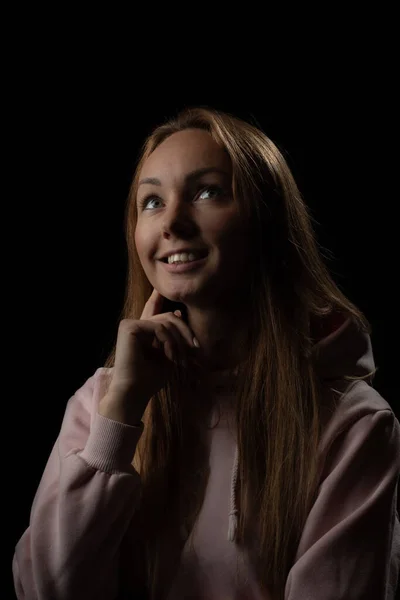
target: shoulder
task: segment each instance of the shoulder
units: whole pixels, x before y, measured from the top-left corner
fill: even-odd
[[[357,432],[377,430],[381,424],[380,430],[393,432],[394,440],[400,450],[400,424],[389,403],[373,387],[363,380],[358,380],[354,382],[340,382],[337,387],[333,386],[326,390],[328,401],[324,405],[327,411],[324,415],[320,447],[322,454],[326,454],[334,443],[344,435]]]

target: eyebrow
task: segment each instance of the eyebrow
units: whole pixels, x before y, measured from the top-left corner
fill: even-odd
[[[221,169],[214,167],[206,167],[193,171],[186,175],[185,180],[186,182],[190,182],[200,178],[204,175],[210,173],[218,173],[223,175],[227,177],[229,176],[227,172]],[[139,181],[139,186],[143,184],[150,184],[160,186],[162,185],[161,181],[157,178],[153,177],[149,177],[143,179]]]

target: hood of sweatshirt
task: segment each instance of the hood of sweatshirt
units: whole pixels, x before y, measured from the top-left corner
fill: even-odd
[[[312,356],[318,374],[323,381],[332,381],[341,379],[345,376],[364,376],[367,382],[371,384],[371,375],[375,369],[371,340],[369,334],[360,330],[352,317],[347,317],[339,313],[334,313],[326,318],[314,323],[312,330],[312,336],[315,341],[312,351]],[[228,541],[234,541],[236,537],[238,514],[236,495],[236,486],[238,474],[238,449],[236,445],[231,478],[231,488],[228,535]]]

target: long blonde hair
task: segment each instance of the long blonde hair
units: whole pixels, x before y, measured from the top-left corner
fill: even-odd
[[[138,319],[152,291],[137,254],[134,239],[137,217],[136,199],[139,174],[144,162],[160,143],[173,133],[192,128],[204,129],[229,153],[233,170],[233,192],[238,201],[243,218],[250,220],[254,234],[254,252],[250,320],[251,348],[248,358],[239,368],[235,423],[237,433],[239,461],[237,486],[240,510],[238,524],[237,543],[247,544],[248,515],[257,514],[257,536],[252,539],[254,564],[262,588],[266,588],[278,600],[283,598],[285,584],[307,516],[316,497],[319,481],[318,447],[322,429],[321,385],[310,353],[315,340],[312,329],[335,312],[352,317],[359,328],[371,334],[370,324],[362,313],[341,291],[331,277],[313,231],[312,218],[302,198],[288,166],[277,146],[258,128],[231,115],[208,108],[189,108],[153,131],[144,144],[131,186],[126,208],[125,225],[128,254],[128,269],[124,308],[120,317]],[[142,482],[142,501],[136,513],[137,532],[141,529],[141,550],[136,557],[134,567],[141,573],[152,600],[164,597],[168,576],[176,565],[183,545],[181,531],[191,531],[201,508],[208,476],[205,446],[202,441],[201,425],[193,419],[185,401],[188,395],[187,381],[177,366],[173,379],[150,400],[143,419],[145,427],[132,463],[140,473]],[[112,367],[115,355],[115,345],[104,366]]]

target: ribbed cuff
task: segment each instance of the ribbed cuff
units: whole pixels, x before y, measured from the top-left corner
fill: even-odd
[[[143,423],[138,426],[132,426],[115,421],[96,413],[85,448],[79,454],[89,465],[101,471],[112,473],[126,472],[131,473],[135,472],[131,464],[133,459],[137,444],[140,438],[144,428]]]

